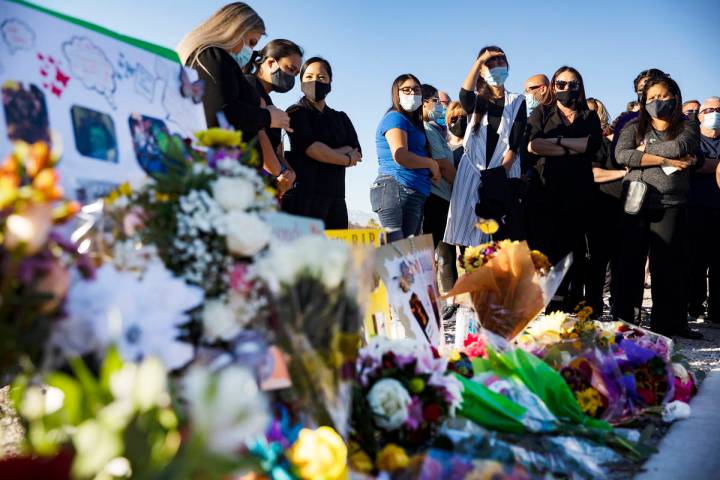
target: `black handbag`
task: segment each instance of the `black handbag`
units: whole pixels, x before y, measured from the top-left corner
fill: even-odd
[[[507,176],[505,168],[501,166],[481,171],[481,184],[478,191],[479,195],[479,201],[475,206],[475,212],[478,217],[495,219],[496,221],[500,222],[510,209],[513,201],[513,194]]]

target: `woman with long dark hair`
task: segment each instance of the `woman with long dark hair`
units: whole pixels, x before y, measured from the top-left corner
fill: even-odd
[[[323,220],[327,229],[348,229],[348,213],[345,201],[345,171],[362,160],[362,154],[356,131],[348,116],[343,112],[332,109],[326,103],[326,97],[331,91],[333,71],[328,61],[320,57],[312,57],[305,62],[300,70],[301,88],[304,96],[288,110],[295,131],[289,134],[291,150],[286,157],[297,174],[296,186],[282,198],[282,209],[289,213],[316,218]]]
[[[582,299],[584,291],[586,264],[586,236],[593,196],[593,182],[592,162],[602,142],[602,132],[599,118],[595,112],[588,109],[584,83],[581,75],[575,68],[564,66],[556,71],[552,78],[551,87],[555,101],[548,105],[542,105],[533,111],[528,121],[528,151],[538,157],[535,167],[538,181],[533,184],[528,199],[528,236],[531,247],[543,251],[553,263],[557,263],[567,255],[573,253],[573,266],[557,293],[553,308],[558,307],[566,309],[574,308]],[[567,294],[569,283],[572,283],[572,295]]]
[[[679,86],[670,77],[651,77],[645,84],[639,101],[640,107],[638,118],[628,123],[619,134],[616,150],[617,162],[628,167],[629,171],[623,182],[624,213],[622,223],[619,284],[616,290],[618,298],[614,305],[614,317],[632,321],[635,293],[643,285],[645,259],[649,254],[652,279],[652,299],[651,328],[658,333],[694,339],[702,338],[701,334],[690,329],[687,324],[687,294],[686,289],[687,247],[686,204],[689,187],[689,168],[696,162],[693,155],[699,144],[700,136],[697,120],[687,120],[682,112],[682,96]]]
[[[299,74],[302,63],[303,49],[294,42],[284,39],[274,39],[269,42],[258,52],[254,52],[250,61],[243,70],[247,81],[255,87],[261,99],[261,106],[275,106],[269,94],[273,92],[282,94],[290,91],[295,86],[295,77]],[[282,173],[278,180],[279,191],[283,194],[292,187],[296,179],[296,174],[284,157],[282,141],[282,128],[265,128],[269,142],[269,146],[262,138],[260,144],[264,156],[275,156],[281,164]]]
[[[422,111],[422,91],[420,81],[413,74],[402,74],[394,80],[391,89],[391,97],[392,105],[382,119],[376,131],[376,143],[379,167],[379,174],[370,190],[370,198],[373,211],[378,214],[381,225],[387,229],[389,242],[419,234],[421,230],[424,204],[431,190],[431,183],[438,181],[441,177],[439,165],[430,156],[423,124]]]
[[[524,239],[524,231],[519,200],[513,179],[520,183],[520,162],[516,160],[522,144],[527,119],[524,95],[507,92],[504,86],[508,73],[508,60],[503,50],[495,45],[482,48],[462,86],[459,98],[464,109],[468,114],[468,124],[463,142],[465,149],[458,168],[457,180],[454,186],[444,239],[446,243],[461,246],[473,246],[488,240],[475,226],[479,217],[496,219],[500,227],[496,238]]]

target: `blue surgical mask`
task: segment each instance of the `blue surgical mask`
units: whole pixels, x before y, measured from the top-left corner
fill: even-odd
[[[508,76],[508,67],[495,67],[489,70],[483,78],[490,86],[495,86],[495,87],[504,85],[505,82]]]
[[[711,130],[715,130],[720,129],[720,113],[716,112],[704,114],[702,125],[706,128]]]
[[[541,103],[531,94],[525,94],[526,105],[527,115],[530,116],[530,115],[534,109],[538,107]]]
[[[253,49],[246,45],[241,48],[240,52],[236,53],[230,53],[235,60],[243,69],[251,59],[253,53]]]
[[[445,126],[445,120],[446,108],[439,104],[436,104],[431,112],[429,112],[428,117],[430,121],[435,121],[438,125]]]

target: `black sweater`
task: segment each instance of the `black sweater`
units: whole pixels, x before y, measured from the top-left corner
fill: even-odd
[[[240,67],[230,54],[222,49],[215,47],[209,47],[199,54],[198,61],[188,64],[198,71],[199,77],[205,84],[205,93],[203,99],[205,114],[208,127],[218,127],[217,112],[223,112],[229,123],[236,129],[243,133],[243,140],[247,142],[256,137],[259,130],[270,126],[270,114],[268,110],[260,106],[260,98],[255,87],[248,83],[243,74]],[[193,53],[189,59],[195,58]]]

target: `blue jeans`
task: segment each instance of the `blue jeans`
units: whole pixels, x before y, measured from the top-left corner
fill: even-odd
[[[388,242],[399,240],[413,235],[417,235],[421,232],[424,205],[427,197],[420,193],[398,183],[393,176],[379,175],[370,189],[370,199],[373,212],[377,213],[382,226],[388,230]]]

